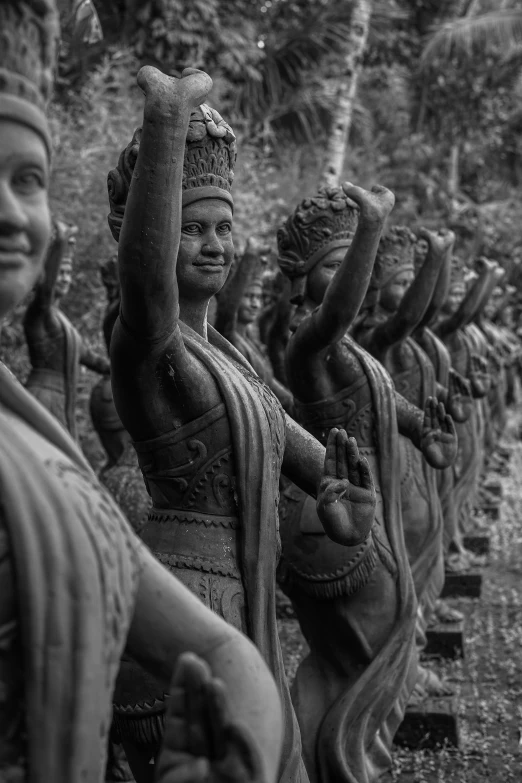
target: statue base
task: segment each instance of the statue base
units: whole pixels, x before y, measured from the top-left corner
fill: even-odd
[[[447,745],[458,748],[460,743],[458,720],[458,702],[456,696],[428,699],[421,704],[407,707],[404,718],[394,738],[394,743],[399,746],[417,750],[426,749],[435,749]]]
[[[436,656],[442,658],[450,659],[465,658],[464,621],[450,623],[440,623],[428,628],[426,631],[427,644],[424,653],[428,656]]]
[[[444,586],[440,598],[457,597],[480,598],[482,587],[482,574],[479,572],[469,572],[454,573],[446,572]]]
[[[489,504],[480,508],[488,518],[489,520],[494,521],[498,521],[500,517],[500,505],[493,505]]]
[[[476,531],[478,532],[471,532],[463,536],[463,544],[465,548],[474,554],[479,555],[488,555],[490,552],[490,536],[486,534]]]

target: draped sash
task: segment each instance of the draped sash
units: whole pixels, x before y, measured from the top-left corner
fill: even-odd
[[[4,365],[0,365],[0,488],[3,518],[8,531],[14,563],[20,625],[24,655],[25,708],[29,778],[32,783],[101,783],[104,776],[107,739],[112,709],[111,698],[119,662],[132,616],[139,571],[138,542],[107,493],[100,488],[94,474],[76,445],[54,418],[17,382]],[[20,419],[36,432],[32,447],[28,444],[21,428]],[[50,458],[48,446],[37,452],[40,438],[59,450]]]
[[[306,783],[308,778],[301,759],[301,742],[296,718],[291,703],[276,623],[275,587],[275,572],[279,554],[278,509],[280,466],[285,444],[284,415],[280,405],[270,390],[257,377],[244,357],[209,324],[207,342],[181,321],[180,326],[186,347],[205,367],[215,379],[227,411],[232,436],[242,540],[240,565],[246,594],[249,636],[260,651],[271,670],[279,689],[285,715],[285,735],[279,782],[284,783]]]
[[[422,552],[411,565],[414,582],[416,586],[419,605],[422,611],[420,616],[421,630],[424,631],[431,615],[436,601],[442,589],[444,580],[444,573],[442,556],[443,534],[443,525],[442,510],[437,485],[437,473],[427,462],[425,458],[421,457],[416,464],[422,464],[421,468],[426,492],[430,517],[427,526]],[[408,345],[420,370],[421,381],[418,400],[423,402],[430,396],[436,396],[436,383],[434,367],[426,354],[418,344],[411,338],[407,338]]]

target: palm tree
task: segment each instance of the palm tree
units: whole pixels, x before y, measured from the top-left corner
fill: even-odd
[[[427,42],[421,57],[421,77],[425,79],[429,72],[442,67],[444,62],[453,68],[459,63],[478,58],[493,49],[504,52],[506,62],[512,54],[518,54],[522,41],[522,9],[520,0],[474,0],[467,0],[457,18],[444,21],[435,27]],[[449,160],[448,191],[454,202],[459,189],[459,169],[460,149],[459,140],[455,139],[451,146]],[[423,97],[427,93],[424,86]]]
[[[355,0],[352,11],[350,34],[347,39],[344,53],[332,65],[333,74],[326,81],[326,87],[334,95],[335,107],[331,117],[331,127],[326,146],[321,185],[336,186],[341,178],[357,89],[357,85],[363,62],[363,56],[366,48],[372,11],[372,0]]]
[[[447,60],[455,56],[474,57],[486,48],[497,47],[505,52],[522,43],[522,10],[521,3],[491,1],[486,3],[476,0],[467,3],[459,17],[441,23],[435,28],[426,45],[421,58],[421,66],[425,69],[429,68],[437,61]]]

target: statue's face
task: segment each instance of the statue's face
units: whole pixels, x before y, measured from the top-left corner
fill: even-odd
[[[418,267],[422,266],[425,260],[428,253],[429,247],[427,240],[423,238],[419,238],[416,243],[415,248],[415,266]]]
[[[347,251],[347,247],[338,247],[333,249],[324,256],[309,273],[307,281],[307,295],[317,305],[322,302],[328,287],[338,269],[343,261]]]
[[[460,306],[466,294],[466,288],[462,283],[457,283],[451,286],[447,297],[443,306],[443,312],[448,315],[454,314]]]
[[[67,295],[71,285],[73,271],[71,257],[67,258],[64,258],[60,266],[55,285],[55,294],[57,298],[61,298]]]
[[[51,221],[47,193],[49,174],[49,165],[46,148],[43,141],[35,131],[14,121],[0,120],[0,319],[6,316],[31,290],[42,273],[47,248],[51,235]]]
[[[182,211],[182,223],[180,243],[177,262],[177,279],[181,298],[191,300],[209,298],[219,292],[225,283],[233,261],[234,253],[232,234],[232,211],[230,205],[221,199],[204,199],[185,206]]]
[[[406,269],[399,272],[388,281],[381,289],[379,301],[381,307],[389,312],[395,312],[399,307],[406,292],[413,281],[415,276],[413,269]]]
[[[263,286],[259,283],[254,283],[247,288],[242,298],[238,312],[238,322],[244,324],[249,324],[254,322],[258,317],[263,307]]]
[[[484,309],[484,313],[487,318],[493,318],[496,314],[500,306],[504,293],[502,288],[496,288],[493,292],[488,301]]]

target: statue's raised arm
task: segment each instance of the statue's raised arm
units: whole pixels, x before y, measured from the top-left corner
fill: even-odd
[[[124,215],[120,231],[118,260],[121,291],[121,314],[127,327],[142,338],[156,340],[173,329],[179,316],[179,303],[176,262],[180,242],[182,198],[183,156],[192,110],[202,103],[212,86],[211,78],[203,72],[186,69],[180,79],[167,76],[147,65],[138,73],[138,83],[145,95],[143,127],[135,132],[132,144],[121,154],[131,159],[137,155],[128,194],[124,203]],[[109,174],[109,198],[117,205],[125,186],[118,169]],[[133,164],[129,160],[127,170]]]

